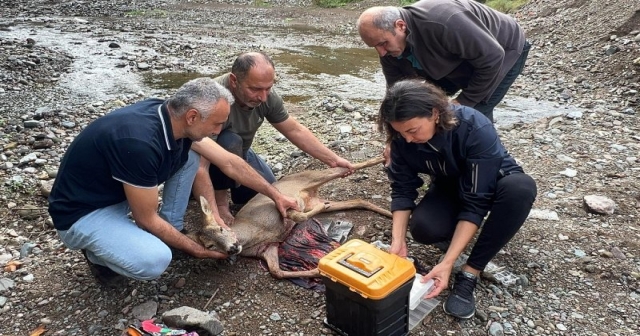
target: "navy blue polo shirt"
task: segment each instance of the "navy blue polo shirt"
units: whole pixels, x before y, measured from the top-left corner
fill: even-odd
[[[68,230],[77,220],[95,210],[119,203],[126,200],[123,183],[142,188],[153,188],[164,182],[177,172],[186,162],[192,141],[188,138],[174,139],[169,113],[163,99],[149,99],[114,111],[90,123],[74,140],[68,148],[62,160],[49,200],[49,212],[57,230]]]

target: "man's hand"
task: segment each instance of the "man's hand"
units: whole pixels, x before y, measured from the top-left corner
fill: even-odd
[[[295,198],[287,196],[283,194],[279,193],[278,196],[273,199],[275,203],[276,207],[281,214],[283,218],[287,218],[287,211],[290,209],[297,211],[300,211],[297,201]]]
[[[452,99],[451,98],[450,103],[456,105],[462,105],[456,100],[458,99]]]
[[[389,143],[387,143],[383,151],[383,156],[385,160],[384,165],[385,167],[389,167],[389,166],[391,162],[391,156],[390,158],[391,152],[391,144]]]
[[[353,164],[349,161],[341,157],[338,157],[336,161],[331,163],[330,167],[334,168],[335,167],[341,167],[346,168],[349,170],[343,174],[342,177],[345,177],[351,175],[355,170]]]
[[[423,282],[427,282],[428,280],[433,279],[434,281],[434,289],[424,298],[429,299],[435,297],[440,294],[443,290],[447,288],[450,276],[452,271],[453,265],[443,262],[436,265],[427,275],[423,277]]]
[[[213,212],[213,215],[216,222],[219,225],[223,228],[230,229],[227,223],[232,224],[234,219],[232,215],[229,212],[230,219],[228,218],[224,218],[223,220],[223,215],[221,215],[219,211],[218,213]]]
[[[225,259],[229,256],[225,254],[217,251],[209,250],[203,247],[203,251],[194,256],[201,259]]]

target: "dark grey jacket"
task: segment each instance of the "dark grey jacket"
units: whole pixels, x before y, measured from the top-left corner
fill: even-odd
[[[444,89],[450,94],[461,88],[462,92],[457,98],[459,103],[472,107],[489,98],[499,83],[518,59],[525,43],[524,32],[513,18],[472,0],[422,0],[410,6],[400,8],[400,13],[408,28],[407,49],[411,49],[422,70],[415,69],[409,60],[388,55],[381,58],[382,69],[389,86],[402,78],[421,76],[432,82],[445,81]]]

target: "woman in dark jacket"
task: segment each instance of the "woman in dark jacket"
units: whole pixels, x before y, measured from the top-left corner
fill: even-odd
[[[536,186],[534,180],[524,172],[503,146],[490,120],[474,109],[459,105],[450,105],[445,94],[433,85],[417,80],[402,80],[388,89],[379,111],[379,129],[386,133],[391,146],[391,162],[388,172],[391,183],[393,222],[391,252],[400,256],[407,256],[406,232],[408,227],[414,240],[424,244],[433,244],[445,251],[444,257],[426,276],[424,281],[435,280],[435,288],[427,297],[434,297],[447,287],[454,263],[482,227],[466,263],[455,277],[452,290],[443,306],[446,313],[459,318],[471,318],[476,310],[473,292],[479,275],[493,257],[509,242],[525,221],[536,197]],[[416,206],[418,190],[424,183],[420,173],[431,176],[431,182],[425,195]]]

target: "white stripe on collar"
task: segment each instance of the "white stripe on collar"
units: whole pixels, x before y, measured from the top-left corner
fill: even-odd
[[[169,139],[169,135],[167,134],[167,130],[165,121],[161,110],[162,104],[158,106],[158,112],[163,128],[163,129],[165,140],[168,150],[172,150]]]

